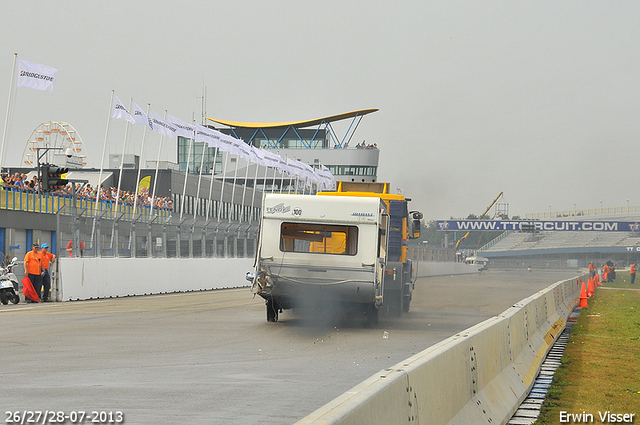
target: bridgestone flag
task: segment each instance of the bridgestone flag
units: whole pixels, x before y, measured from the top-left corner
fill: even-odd
[[[135,119],[135,124],[146,125],[150,131],[153,131],[153,127],[152,122],[144,111],[133,101],[132,108],[132,114],[134,121]]]
[[[176,135],[179,136],[192,139],[194,138],[195,127],[184,122],[175,117],[174,117],[167,113],[167,122],[173,125],[176,129]]]
[[[152,121],[153,125],[152,131],[158,133],[167,137],[171,139],[175,139],[178,129],[176,126],[170,123],[161,117],[156,113],[152,110],[150,113],[150,117]]]
[[[117,96],[114,96],[114,101],[112,109],[112,118],[124,119],[134,124],[136,123],[134,119],[126,108],[122,103]]]
[[[51,67],[40,64],[28,62],[18,59],[18,74],[17,87],[26,87],[53,92],[55,80],[58,70]]]
[[[208,146],[212,148],[216,148],[220,149],[222,146],[220,142],[221,133],[217,131],[198,124],[196,124],[195,127],[196,131],[195,140],[197,142],[202,142],[207,143]]]

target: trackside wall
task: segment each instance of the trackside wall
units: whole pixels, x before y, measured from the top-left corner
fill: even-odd
[[[565,327],[566,320],[578,300],[580,288],[575,278],[556,283],[513,306],[498,316],[489,319],[429,348],[402,362],[373,376],[298,422],[297,425],[318,424],[390,424],[395,423],[440,425],[503,424],[507,422],[529,391],[548,350]]]
[[[245,272],[253,269],[253,258],[195,258],[189,259],[169,258],[58,258],[58,301],[80,300],[135,295],[155,294],[186,291],[245,287],[249,285],[244,278]]]
[[[464,263],[448,262],[428,262],[420,261],[414,263],[415,277],[428,277],[448,275],[473,274],[479,273],[477,265],[468,265]]]

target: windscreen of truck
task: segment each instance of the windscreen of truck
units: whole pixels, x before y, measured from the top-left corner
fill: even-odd
[[[357,226],[326,225],[303,223],[291,223],[283,222],[281,226],[280,250],[284,252],[316,253],[325,254],[348,255],[356,255],[357,249],[358,230]]]

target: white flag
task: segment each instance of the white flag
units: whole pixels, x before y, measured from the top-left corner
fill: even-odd
[[[335,183],[335,179],[333,175],[329,169],[322,164],[321,163],[321,168],[315,170],[317,175],[322,179],[321,184],[324,188],[329,190],[333,189]]]
[[[223,151],[240,156],[247,161],[255,162],[259,162],[260,158],[256,153],[254,148],[241,140],[212,129],[197,124],[195,125],[196,133],[195,140],[198,142],[206,142],[211,147],[215,147]]]
[[[221,147],[220,138],[222,135],[222,133],[204,126],[196,124],[195,129],[196,129],[195,142],[205,142],[210,147],[219,148]]]
[[[153,123],[152,131],[163,135],[171,139],[175,139],[177,131],[177,127],[171,124],[165,120],[152,110],[150,116]]]
[[[298,176],[303,177],[305,176],[304,169],[301,165],[297,160],[291,158],[287,158],[286,161],[287,164],[290,168],[293,174]]]
[[[281,156],[274,153],[270,152],[267,151],[267,157],[271,156],[279,158],[279,164],[275,166],[281,173],[285,172],[291,176],[295,174],[294,170],[290,167],[287,164],[287,163]]]
[[[293,173],[289,167],[286,167],[286,164],[280,155],[263,149],[257,149],[256,153],[259,159],[258,163],[266,166],[271,167],[278,169],[282,171],[286,171],[291,174]]]
[[[126,108],[122,103],[117,96],[114,96],[114,101],[112,111],[112,118],[125,119],[135,125],[135,120]]]
[[[29,62],[18,59],[18,74],[17,87],[28,87],[40,90],[53,91],[57,72],[57,69],[43,65]]]
[[[257,162],[256,161],[252,154],[251,147],[243,141],[235,138],[226,134],[222,134],[220,138],[221,145],[221,150],[226,151],[233,154],[241,156],[244,160]]]
[[[184,122],[168,114],[167,117],[167,121],[177,128],[176,135],[192,139],[194,138],[194,133],[195,127]]]
[[[264,157],[264,150],[259,148],[254,148],[254,153],[256,158],[255,162],[259,164],[267,167],[271,165],[269,161]]]
[[[303,169],[302,175],[305,179],[305,183],[307,186],[311,186],[311,182],[312,180],[318,182],[320,182],[321,179],[319,177],[316,173],[314,168],[307,164],[301,161],[296,160],[297,164]]]
[[[132,114],[135,124],[146,125],[150,131],[153,131],[153,126],[152,122],[144,111],[133,101],[132,108]]]

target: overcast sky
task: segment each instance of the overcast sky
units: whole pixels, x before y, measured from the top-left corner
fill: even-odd
[[[378,178],[400,188],[430,220],[479,214],[503,191],[510,215],[587,208],[640,205],[637,171],[640,129],[640,3],[636,1],[537,1],[533,2],[435,1],[317,1],[295,0],[261,1],[27,1],[2,2],[0,17],[0,126],[4,123],[14,52],[22,59],[59,69],[54,93],[24,88],[17,88],[3,165],[18,166],[30,134],[42,121],[64,121],[76,128],[84,142],[89,166],[99,167],[112,89],[125,105],[130,99],[163,115],[165,110],[184,121],[200,120],[203,84],[207,87],[207,116],[238,121],[273,122],[310,119],[366,108],[380,109],[362,120],[352,142],[376,143],[381,150]],[[125,121],[112,120],[107,153],[121,153]],[[176,161],[175,147],[165,141],[162,159]],[[139,146],[142,138],[141,125],[131,130],[131,146]],[[155,133],[148,137],[149,151],[157,152],[160,136]]]

